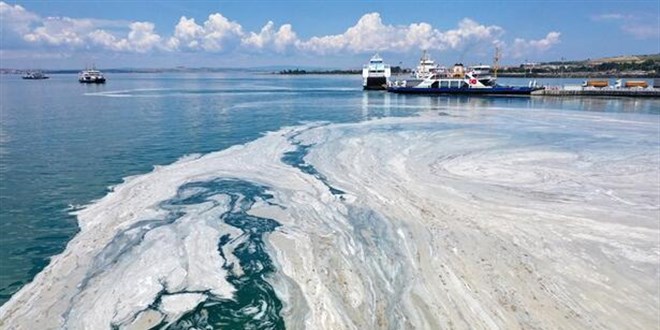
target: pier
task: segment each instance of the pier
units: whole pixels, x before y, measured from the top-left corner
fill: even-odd
[[[532,92],[532,96],[574,96],[619,97],[660,97],[660,88],[632,89],[615,89],[609,88],[595,89],[589,89],[586,88],[582,89],[549,89],[539,90]]]

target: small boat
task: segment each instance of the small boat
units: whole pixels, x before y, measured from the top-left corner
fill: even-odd
[[[368,64],[364,66],[362,71],[363,81],[363,90],[383,90],[387,89],[388,82],[391,75],[391,69],[389,65],[383,63],[383,59],[376,53],[370,60]]]
[[[82,83],[104,83],[106,82],[106,78],[104,77],[103,73],[95,69],[85,69],[79,73],[79,82]]]
[[[437,72],[423,79],[413,79],[409,81],[404,80],[395,82],[388,87],[388,92],[410,94],[450,94],[473,95],[529,95],[536,90],[543,89],[543,87],[537,87],[533,85],[527,86],[504,86],[496,84],[496,78],[490,76],[490,74],[485,72],[483,67],[478,71],[471,69],[466,69],[463,65],[459,63],[446,73]]]
[[[37,80],[48,79],[50,78],[43,73],[44,72],[38,71],[27,71],[22,77],[22,79],[31,80]]]

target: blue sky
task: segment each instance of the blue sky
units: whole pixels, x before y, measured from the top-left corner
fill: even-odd
[[[375,52],[380,52],[389,63],[414,66],[422,50],[426,48],[437,62],[448,65],[458,62],[470,64],[491,63],[496,44],[502,51],[504,64],[565,59],[582,59],[621,55],[660,53],[660,1],[555,0],[421,1],[338,1],[260,1],[256,0],[224,1],[41,1],[0,1],[1,36],[0,67],[27,68],[79,68],[93,61],[99,68],[198,66],[225,67],[295,66],[337,68],[358,68]]]

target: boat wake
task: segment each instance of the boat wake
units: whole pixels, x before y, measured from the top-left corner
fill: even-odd
[[[190,89],[143,88],[139,89],[113,90],[96,92],[88,92],[83,95],[90,96],[120,98],[156,98],[177,96],[180,97],[198,97],[201,95],[247,95],[253,96],[266,95],[283,95],[298,94],[302,92],[309,93],[318,93],[322,94],[329,93],[355,93],[357,89],[344,87],[328,88],[303,88],[285,87],[259,86],[258,90],[255,90],[255,86],[234,86],[233,88],[199,89],[200,88]]]
[[[201,328],[210,327],[243,328],[441,328],[449,325],[460,328],[618,328],[623,327],[650,328],[658,323],[659,230],[657,222],[660,200],[657,184],[660,175],[658,122],[618,117],[614,115],[516,110],[509,109],[467,113],[449,109],[444,117],[432,114],[411,118],[388,118],[353,124],[313,123],[272,132],[252,142],[202,156],[188,157],[117,185],[108,195],[77,212],[81,231],[58,257],[0,309],[0,326],[8,328]]]

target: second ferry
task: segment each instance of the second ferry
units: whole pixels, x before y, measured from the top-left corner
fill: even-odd
[[[91,69],[86,69],[80,72],[78,78],[79,82],[82,83],[87,83],[102,84],[106,82],[106,79],[102,72],[93,68]]]
[[[369,64],[364,66],[362,71],[363,81],[363,90],[386,90],[389,83],[389,78],[391,75],[391,67],[383,62],[383,58],[376,54],[370,59]]]
[[[460,63],[454,65],[450,70],[433,64],[425,52],[420,61],[420,65],[417,70],[411,78],[407,80],[396,81],[387,86],[388,92],[396,93],[415,94],[456,94],[479,95],[530,95],[533,91],[543,89],[532,85],[528,86],[507,86],[496,84],[496,77],[491,74],[490,66],[484,65],[475,66],[471,68],[466,68]]]

